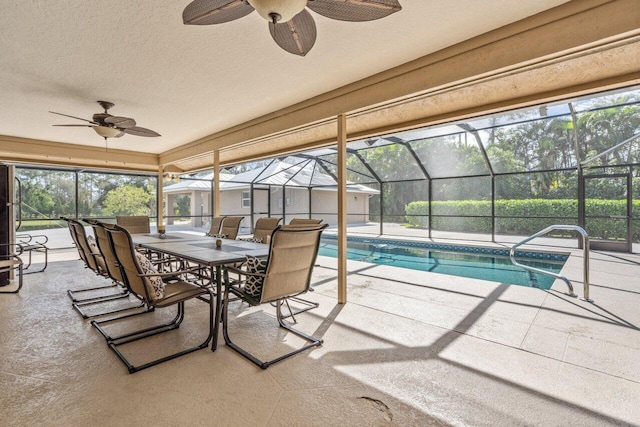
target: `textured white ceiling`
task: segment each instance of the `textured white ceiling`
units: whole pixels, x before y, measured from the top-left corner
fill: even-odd
[[[49,110],[90,119],[92,114],[101,110],[95,100],[107,100],[116,104],[110,113],[135,118],[140,126],[152,129],[162,134],[160,138],[146,138],[127,135],[110,143],[111,147],[154,153],[158,153],[315,96],[566,2],[561,0],[400,0],[404,10],[379,21],[356,23],[335,21],[312,13],[317,24],[318,36],[315,46],[306,57],[294,56],[280,49],[270,37],[266,22],[255,12],[236,21],[214,26],[184,26],[180,14],[190,0],[121,0],[99,1],[73,0],[46,1],[38,0],[0,0],[0,135],[6,135],[104,147],[104,141],[88,128],[59,128],[52,124],[79,124],[83,122],[49,114]]]

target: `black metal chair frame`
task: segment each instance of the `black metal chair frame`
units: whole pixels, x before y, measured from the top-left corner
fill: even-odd
[[[286,305],[289,314],[283,315],[283,319],[291,318],[294,323],[297,323],[295,316],[299,314],[319,307],[319,303],[307,300],[302,298],[296,297],[292,297],[284,300],[284,304]],[[295,310],[290,306],[289,301],[293,301],[302,304],[306,307]],[[312,287],[309,291],[313,291]]]
[[[206,347],[213,340],[215,312],[215,298],[211,287],[200,286],[202,292],[188,296],[178,301],[172,302],[167,305],[177,305],[177,312],[175,317],[169,322],[142,329],[116,336],[110,336],[102,326],[113,321],[109,319],[101,322],[93,321],[91,323],[105,339],[109,347],[125,365],[131,374]],[[139,365],[133,365],[120,350],[120,346],[179,328],[184,318],[185,312],[185,302],[190,299],[196,299],[204,294],[208,294],[209,314],[209,333],[206,339],[200,344],[164,357]],[[148,277],[154,276],[167,277],[175,277],[179,275],[192,273],[192,270],[154,274],[144,274],[135,259],[135,251],[130,235],[126,229],[117,225],[112,228],[105,228],[109,236],[109,242],[112,250],[116,257],[123,277],[132,294],[141,300],[151,308],[163,308],[162,300],[153,300],[149,294],[148,287],[144,286],[144,294],[136,293],[131,285],[131,275],[124,266],[134,264],[137,272],[136,276],[144,281]],[[129,245],[128,254],[126,249],[118,249],[113,236],[117,233],[126,236]],[[212,344],[212,351],[217,350]]]
[[[28,261],[23,268],[24,272],[23,274],[30,274],[42,272],[48,267],[48,248],[46,244],[49,238],[45,235],[17,234],[16,237],[16,243],[22,247],[22,253],[28,253]],[[31,267],[32,261],[32,253],[35,252],[44,254],[44,265],[41,269],[33,271],[26,271]]]
[[[283,226],[278,226],[274,231],[271,238],[269,256],[267,260],[267,274],[257,273],[250,273],[232,266],[224,266],[223,277],[225,285],[222,314],[223,322],[223,336],[227,345],[259,367],[264,370],[270,366],[309,349],[323,344],[323,340],[312,336],[296,329],[284,322],[284,318],[281,307],[283,303],[287,298],[302,294],[309,289],[311,275],[313,264],[309,267],[309,273],[307,278],[306,289],[294,295],[278,298],[272,301],[260,301],[262,297],[258,298],[247,295],[240,287],[241,280],[234,282],[229,280],[229,272],[235,273],[239,276],[253,276],[266,278],[269,271],[269,264],[275,238],[274,237]],[[300,348],[268,361],[263,361],[234,343],[231,339],[228,332],[228,320],[229,302],[231,301],[230,294],[234,294],[237,298],[249,304],[254,306],[269,302],[275,302],[277,322],[280,327],[308,341],[309,343]],[[297,226],[293,230],[290,228],[285,228],[286,231],[294,232],[317,231],[321,232],[327,225],[309,225],[305,227]],[[318,235],[313,258],[314,263],[317,256],[319,246],[320,236]]]

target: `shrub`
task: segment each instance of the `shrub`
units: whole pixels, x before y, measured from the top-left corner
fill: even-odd
[[[496,233],[508,235],[531,235],[552,224],[578,224],[578,201],[574,199],[514,199],[495,201]],[[483,201],[464,200],[460,201],[432,201],[432,211],[433,217],[432,226],[433,230],[476,233],[491,233],[491,201]],[[593,218],[587,220],[586,229],[590,236],[600,238],[613,238],[626,235],[626,221],[619,220],[615,221],[605,218]],[[617,200],[586,199],[586,208],[589,215],[626,215],[626,200]],[[409,225],[420,228],[428,228],[428,201],[414,201],[405,206],[406,221]],[[549,234],[553,236],[568,236],[572,232],[559,231]],[[633,235],[633,241],[640,241],[640,229],[635,229]],[[640,200],[633,202],[633,212],[640,212]],[[436,215],[451,215],[454,217],[440,217]]]

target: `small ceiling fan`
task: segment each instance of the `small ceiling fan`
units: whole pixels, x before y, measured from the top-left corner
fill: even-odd
[[[310,51],[316,40],[316,28],[313,16],[304,8],[306,7],[319,14],[332,19],[355,22],[380,19],[401,10],[401,6],[397,0],[194,0],[183,10],[183,23],[189,25],[206,25],[224,23],[243,17],[256,10],[265,19],[269,22],[269,30],[274,41],[283,49],[293,54],[304,56]]]
[[[49,111],[50,113],[80,120],[82,120],[91,124],[70,124],[54,125],[52,126],[73,127],[90,127],[100,136],[104,138],[118,138],[122,136],[126,133],[131,135],[149,137],[157,137],[161,135],[152,130],[136,126],[136,121],[131,118],[119,116],[114,116],[108,113],[108,110],[116,105],[106,101],[96,101],[104,108],[104,113],[94,113],[91,120],[85,119],[65,114]]]

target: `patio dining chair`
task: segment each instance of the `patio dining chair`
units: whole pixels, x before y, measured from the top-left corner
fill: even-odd
[[[17,276],[18,280],[16,289],[12,289],[13,286],[8,283],[4,284],[4,282],[0,287],[0,294],[13,293],[18,293],[21,289],[23,285],[23,263],[20,255],[22,252],[21,246],[13,243],[7,243],[3,244],[0,244],[0,248],[6,248],[0,252],[5,252],[4,254],[0,254],[0,273],[11,273],[17,271]]]
[[[60,217],[67,223],[71,237],[78,251],[79,258],[83,261],[85,268],[88,268],[98,275],[104,277],[106,276],[106,271],[100,268],[97,258],[97,254],[91,252],[83,225],[75,219]],[[94,287],[71,290],[66,291],[73,302],[81,302],[105,299],[112,297],[115,298],[122,296],[126,291],[122,289],[118,292],[114,294],[102,295],[97,297],[91,296],[85,298],[81,298],[75,295],[86,292],[99,291],[105,289],[119,287],[114,282],[113,284]]]
[[[245,217],[239,216],[226,216],[223,221],[221,229],[219,235],[227,239],[234,240],[236,239],[239,231],[240,225],[244,218]]]
[[[285,299],[284,303],[286,306],[289,314],[283,316],[283,318],[291,318],[295,322],[295,315],[307,311],[317,308],[319,305],[318,303],[305,299],[297,297],[293,297]],[[289,223],[290,226],[300,226],[317,225],[322,223],[323,219],[301,218],[292,218]],[[303,305],[303,307],[293,310],[288,301],[294,301],[298,303]],[[309,291],[312,292],[314,288],[310,288]]]
[[[104,262],[105,270],[109,278],[116,284],[122,287],[123,291],[118,298],[111,298],[107,300],[110,301],[130,296],[131,292],[127,287],[116,259],[110,245],[108,235],[106,231],[107,228],[113,228],[115,224],[108,224],[92,219],[82,220],[90,224],[94,232],[96,245]],[[81,304],[76,302],[77,307],[73,306],[85,319],[110,315],[123,312],[128,312],[135,309],[144,308],[145,310],[119,317],[119,319],[138,315],[153,311],[153,309],[148,307],[141,301],[136,305],[131,305],[130,301],[123,307],[119,307],[113,310],[95,313],[92,315],[87,315],[79,306],[94,305],[104,301],[101,300]],[[108,318],[110,322],[116,318]]]
[[[219,234],[223,221],[226,217],[227,216],[218,216],[213,218],[211,224],[209,232],[206,233],[207,236],[214,236]]]
[[[150,234],[150,220],[148,216],[116,216],[116,224],[124,228],[131,234]]]
[[[164,273],[158,272],[150,261],[135,250],[130,233],[123,227],[115,225],[106,229],[111,249],[114,254],[124,280],[132,293],[149,307],[155,309],[177,306],[177,312],[173,320],[167,323],[163,323],[117,336],[110,336],[104,328],[105,322],[92,321],[92,324],[106,340],[108,345],[125,365],[130,373],[136,372],[206,347],[213,338],[215,309],[215,298],[210,286],[201,286],[187,280],[190,270]],[[139,365],[133,365],[119,348],[123,345],[176,329],[181,325],[185,315],[185,302],[191,299],[201,299],[209,303],[209,330],[206,339],[198,345],[153,360]],[[179,276],[184,279],[165,283],[161,280],[164,276],[174,278]]]
[[[143,215],[138,216],[116,216],[116,224],[124,228],[131,234],[150,234],[151,231],[150,226],[150,217]],[[148,258],[158,257],[159,255],[151,252],[143,251]]]
[[[273,231],[278,225],[282,218],[280,217],[262,217],[257,220],[253,232],[253,236],[250,238],[243,238],[240,240],[247,240],[259,243],[269,243],[270,237]]]
[[[92,315],[87,313],[84,308],[98,305],[120,299],[128,298],[129,293],[124,284],[118,277],[114,277],[109,274],[105,258],[100,249],[96,240],[87,236],[84,226],[80,221],[73,219],[66,219],[69,225],[72,238],[76,244],[80,257],[85,262],[85,267],[91,270],[100,277],[111,281],[110,285],[77,290],[68,290],[67,292],[72,300],[72,307],[85,319],[116,313],[124,310],[121,309],[94,312]],[[95,295],[80,299],[75,297],[75,293],[90,291],[98,291],[110,288],[118,288],[118,291],[114,293]]]
[[[322,344],[322,340],[306,334],[292,327],[284,322],[281,309],[284,299],[304,293],[309,290],[312,270],[317,256],[322,230],[328,225],[293,226],[278,226],[272,234],[268,258],[264,260],[248,257],[244,268],[225,267],[224,274],[225,288],[223,310],[223,334],[226,344],[258,366],[263,369],[308,349]],[[268,361],[263,361],[234,343],[229,336],[229,311],[230,293],[253,306],[275,302],[277,320],[280,327],[308,341],[307,345]],[[230,280],[229,272],[237,273],[241,280]]]

